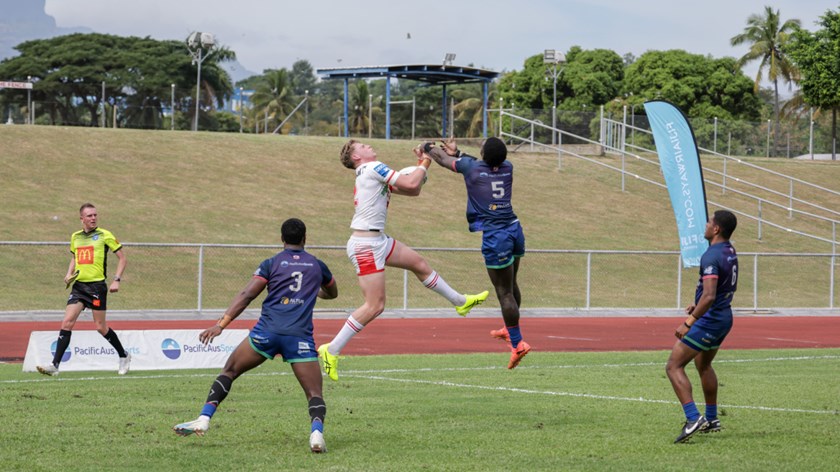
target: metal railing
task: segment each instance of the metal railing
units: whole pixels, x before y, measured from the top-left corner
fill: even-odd
[[[500,125],[499,130],[500,137],[512,143],[514,151],[526,145],[530,151],[557,153],[558,168],[562,168],[562,156],[564,155],[604,167],[619,173],[621,178],[621,190],[625,191],[627,177],[666,189],[658,172],[655,179],[628,171],[626,159],[630,157],[639,162],[652,165],[659,169],[659,162],[627,149],[634,148],[648,154],[656,155],[656,151],[639,146],[627,144],[626,135],[632,130],[650,134],[648,130],[632,127],[623,122],[612,120],[601,116],[599,137],[598,141],[558,129],[554,129],[538,120],[532,120],[500,109],[500,124],[507,120],[509,132]],[[798,183],[829,197],[840,196],[838,192],[728,156],[723,157],[775,176],[788,179],[790,191],[786,194],[725,173],[727,159],[723,159],[724,171],[720,172],[704,167],[704,172],[722,176],[722,184],[706,178],[706,184],[722,188],[726,192],[726,179],[735,180],[739,183],[746,183],[769,193],[787,197],[787,206],[728,186],[730,192],[753,200],[758,204],[755,213],[706,198],[708,202],[756,222],[758,227],[758,239],[762,239],[762,226],[767,226],[828,244],[832,253],[836,253],[838,220],[793,208],[793,203],[797,202],[811,208],[840,216],[840,212],[793,196],[793,182]],[[828,224],[830,228],[830,235],[819,236],[786,224],[775,222],[764,217],[762,204],[786,210],[792,219],[794,214]],[[620,168],[571,150],[563,142],[572,141],[598,147],[599,151],[620,156]],[[556,144],[549,144],[539,139],[555,132],[557,136]],[[704,152],[720,156],[720,154],[700,148]]]
[[[522,262],[518,278],[525,308],[680,308],[692,302],[699,274],[696,269],[683,269],[678,251],[645,251],[530,249]],[[282,248],[275,245],[124,243],[128,262],[120,292],[111,295],[108,301],[109,310],[216,310],[225,308],[247,282],[258,265]],[[737,308],[765,309],[780,308],[835,308],[837,255],[828,253],[740,253],[739,289],[734,304]],[[67,295],[62,279],[69,261],[66,242],[30,242],[0,241],[0,272],[4,281],[0,286],[0,298],[4,311],[61,311]],[[416,248],[457,291],[472,293],[492,289],[484,268],[479,249],[437,248]],[[339,297],[334,300],[319,300],[318,309],[351,310],[362,304],[355,273],[343,246],[308,246],[308,250],[329,265],[339,286]],[[385,274],[389,309],[448,308],[445,300],[413,279],[412,273],[390,268]],[[491,308],[499,306],[492,297],[484,306]],[[261,298],[252,302],[252,308],[259,308]]]

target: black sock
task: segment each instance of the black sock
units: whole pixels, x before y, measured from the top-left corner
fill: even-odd
[[[325,419],[327,407],[324,401],[321,397],[312,397],[309,401],[309,412],[312,422],[317,421],[323,423]]]
[[[233,381],[230,377],[223,375],[219,375],[212,385],[206,401],[206,403],[211,403],[216,405],[216,406],[224,400],[230,391]]]
[[[126,354],[122,345],[116,333],[109,327],[109,331],[103,337],[114,347],[117,352],[119,357],[122,358],[126,357]]]
[[[69,345],[72,332],[73,331],[61,329],[59,333],[55,352],[53,361],[53,365],[57,368],[60,364],[61,360]]]

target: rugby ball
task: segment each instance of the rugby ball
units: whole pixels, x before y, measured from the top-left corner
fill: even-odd
[[[407,175],[411,173],[420,166],[410,166],[405,168],[404,168],[399,171],[400,174]],[[427,173],[425,173],[421,185],[424,185],[427,181],[428,177]]]

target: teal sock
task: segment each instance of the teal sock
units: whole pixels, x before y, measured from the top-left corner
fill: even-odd
[[[716,404],[707,404],[705,410],[705,415],[708,421],[709,420],[717,419],[718,413]]]
[[[682,405],[685,415],[688,421],[695,421],[701,416],[694,402],[693,401]]]

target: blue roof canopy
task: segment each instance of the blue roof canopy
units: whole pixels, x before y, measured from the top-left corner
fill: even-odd
[[[344,129],[345,137],[349,135],[348,124],[348,84],[350,79],[358,79],[391,78],[413,80],[443,87],[442,111],[443,115],[443,129],[441,135],[446,137],[446,120],[447,114],[446,85],[477,83],[483,83],[483,117],[484,124],[483,135],[487,137],[487,111],[488,89],[489,83],[500,75],[498,72],[470,67],[447,65],[421,65],[412,65],[367,66],[317,69],[316,71],[323,79],[344,79]],[[386,83],[386,139],[390,139],[390,79]]]

